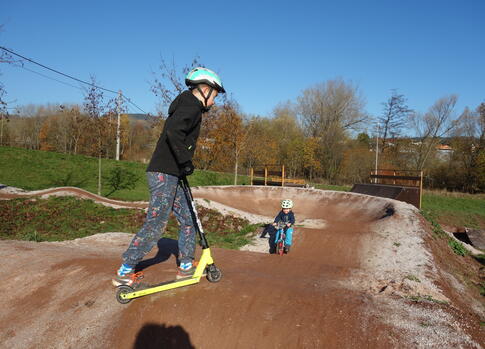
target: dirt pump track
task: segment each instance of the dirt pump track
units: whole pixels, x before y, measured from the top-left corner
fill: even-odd
[[[273,217],[279,209],[279,200],[290,197],[294,202],[297,222],[314,221],[325,222],[317,228],[311,225],[297,227],[291,253],[282,257],[258,252],[211,249],[216,263],[224,275],[221,282],[213,284],[204,279],[197,285],[165,292],[134,300],[127,305],[117,304],[110,281],[120,262],[120,256],[131,239],[129,234],[100,234],[87,238],[58,243],[13,241],[0,241],[2,267],[0,274],[6,282],[1,283],[0,347],[13,348],[323,348],[378,348],[451,347],[480,348],[485,338],[478,321],[483,314],[477,301],[461,293],[453,277],[442,271],[427,242],[429,235],[416,209],[409,205],[392,200],[351,193],[292,188],[228,186],[193,188],[194,197],[258,216]],[[175,273],[176,241],[161,239],[158,247],[147,256],[143,265],[147,282],[158,282],[172,278]],[[21,196],[64,195],[72,189],[64,188],[21,194],[0,194],[3,199]],[[147,203],[125,203],[109,200],[116,207],[145,207]],[[410,297],[427,297],[434,302],[413,302]],[[101,202],[105,199],[91,195],[90,199]],[[82,196],[77,188],[75,195]]]

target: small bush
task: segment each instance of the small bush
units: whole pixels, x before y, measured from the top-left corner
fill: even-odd
[[[452,249],[455,254],[462,256],[466,256],[468,253],[468,252],[463,245],[463,244],[451,238],[448,240],[448,244]]]
[[[111,169],[108,175],[104,177],[104,178],[111,190],[106,196],[109,196],[115,192],[119,190],[126,189],[134,189],[136,184],[139,179],[136,174],[126,169],[120,167],[116,167]]]
[[[38,242],[44,241],[44,240],[40,234],[35,230],[22,234],[22,240]]]

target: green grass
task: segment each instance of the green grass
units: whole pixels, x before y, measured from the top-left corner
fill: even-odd
[[[432,215],[442,224],[453,226],[464,226],[477,229],[485,229],[485,200],[480,196],[465,195],[461,196],[451,196],[429,193],[425,193],[423,196],[422,209],[428,212]]]
[[[409,274],[404,278],[407,279],[408,279],[412,281],[420,283],[421,282],[419,278],[414,275],[410,274]]]
[[[0,239],[36,241],[58,241],[69,240],[107,232],[119,232],[136,233],[143,223],[145,216],[144,211],[133,209],[116,209],[97,204],[90,200],[79,199],[71,197],[52,197],[47,199],[19,199],[0,201]],[[211,246],[234,249],[238,249],[250,242],[248,237],[258,229],[259,225],[251,224],[246,220],[229,216],[224,216],[216,211],[203,208],[199,208],[198,213],[203,225],[208,240]],[[164,237],[177,239],[179,227],[174,217],[170,217]]]
[[[74,239],[104,232],[114,232],[118,231],[134,233],[141,225],[145,214],[140,210],[116,209],[97,204],[90,200],[84,200],[71,197],[52,197],[48,199],[17,199],[5,201],[0,201],[0,239],[7,239],[25,240],[34,241],[57,241]]]
[[[98,173],[98,158],[79,155],[71,155],[52,152],[28,150],[19,148],[0,146],[0,183],[28,190],[37,190],[60,186],[74,186],[84,189],[93,193],[97,193]],[[135,185],[134,189],[116,191],[110,198],[132,201],[147,201],[149,197],[145,172],[147,165],[141,163],[125,161],[117,161],[109,159],[102,159],[102,174],[106,175],[117,166],[134,173],[138,180]],[[189,181],[192,186],[223,185],[233,184],[234,180],[233,174],[196,170],[194,174],[189,177]],[[249,180],[247,176],[239,176],[237,184],[248,184]],[[101,192],[103,196],[112,191],[104,181]]]
[[[415,302],[422,302],[424,301],[431,302],[444,305],[448,305],[449,303],[450,302],[438,300],[432,297],[433,296],[426,295],[422,296],[416,295],[414,296],[407,296],[408,299]]]
[[[94,157],[28,150],[19,148],[0,146],[0,183],[29,190],[37,190],[60,186],[75,186],[97,194],[98,159]],[[463,195],[444,193],[438,193],[426,191],[423,197],[423,212],[428,212],[435,220],[441,224],[453,226],[463,226],[480,229],[485,229],[485,195]],[[116,199],[132,201],[147,201],[149,197],[145,173],[146,164],[134,162],[103,159],[102,164],[103,174],[105,175],[118,166],[135,174],[138,179],[133,189],[125,189],[114,192],[110,197]],[[233,184],[234,178],[232,174],[196,170],[194,174],[188,178],[191,186],[224,185]],[[349,191],[352,186],[341,186],[321,184],[311,184],[319,189],[330,190]],[[239,176],[237,184],[248,184],[250,179],[246,176]],[[106,182],[104,182],[101,194],[105,195],[111,191]]]
[[[316,188],[317,189],[325,190],[342,191],[350,191],[352,187],[353,186],[339,185],[334,185],[315,183],[311,183],[310,186],[312,186]]]

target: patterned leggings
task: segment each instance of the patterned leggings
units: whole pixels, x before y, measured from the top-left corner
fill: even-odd
[[[179,254],[179,261],[182,263],[192,262],[194,258],[195,248],[195,229],[190,212],[189,205],[182,188],[179,184],[179,177],[157,172],[147,172],[147,176],[150,194],[150,200],[146,218],[144,224],[132,240],[127,250],[123,253],[122,257],[124,263],[134,267],[142,260],[145,255],[151,251],[161,237],[166,228],[170,212],[173,211],[178,221],[180,226],[178,242]]]

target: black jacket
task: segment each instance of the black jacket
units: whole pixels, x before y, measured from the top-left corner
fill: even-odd
[[[289,211],[288,214],[284,214],[283,210],[281,210],[275,218],[274,223],[277,223],[281,221],[287,223],[291,223],[291,225],[294,225],[295,223],[295,217],[293,211]]]
[[[201,102],[193,95],[191,91],[185,91],[176,97],[169,107],[168,116],[152,157],[147,169],[148,172],[160,172],[176,176],[180,176],[180,165],[188,161],[192,160],[200,130],[203,106]]]

